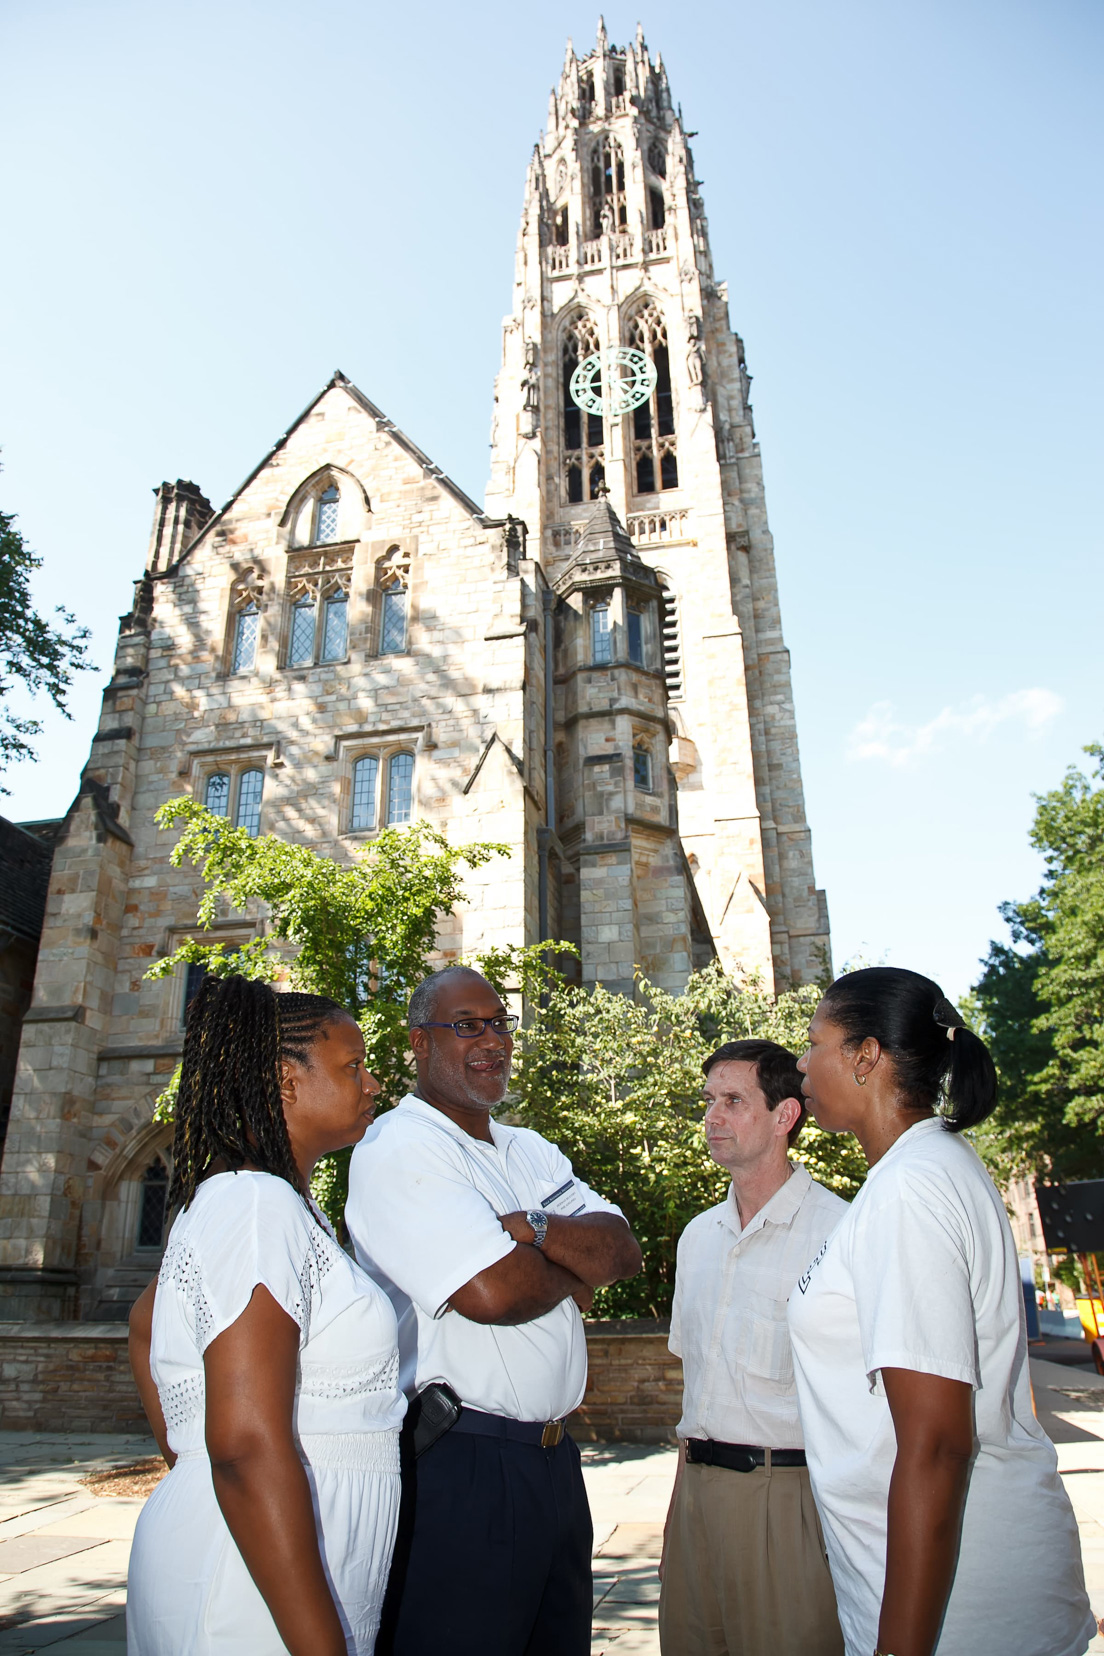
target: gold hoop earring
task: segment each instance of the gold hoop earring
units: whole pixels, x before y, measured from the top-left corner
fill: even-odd
[[[865,1074],[860,1076],[857,1072],[854,1072],[853,1077],[857,1085],[861,1086],[865,1086],[867,1081],[867,1077]]]

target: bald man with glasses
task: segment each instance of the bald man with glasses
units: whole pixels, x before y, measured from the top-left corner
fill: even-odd
[[[479,973],[455,966],[433,975],[415,990],[408,1012],[417,1073],[416,1089],[375,1124],[353,1154],[346,1218],[359,1261],[390,1295],[398,1313],[402,1385],[411,1399],[433,1382],[447,1382],[463,1404],[456,1422],[415,1460],[406,1455],[403,1516],[377,1653],[383,1656],[587,1656],[590,1650],[592,1529],[576,1445],[564,1430],[564,1418],[581,1402],[587,1381],[583,1317],[595,1288],[638,1273],[642,1254],[621,1213],[578,1179],[564,1154],[535,1132],[498,1124],[491,1113],[506,1098],[516,1020]]]

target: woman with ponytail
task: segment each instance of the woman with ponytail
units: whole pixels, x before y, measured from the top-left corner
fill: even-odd
[[[129,1656],[368,1656],[374,1648],[398,1516],[398,1428],[406,1407],[398,1386],[397,1328],[391,1304],[339,1245],[308,1189],[319,1156],[358,1142],[371,1122],[379,1084],[366,1072],[364,1042],[356,1022],[334,1002],[317,996],[287,993],[236,976],[205,979],[189,1011],[176,1115],[171,1203],[179,1207],[158,1277],[131,1314],[131,1361],[147,1413],[170,1469],[139,1517],[130,1563],[127,1622]]]
[[[819,1508],[848,1656],[1082,1656],[1097,1631],[1085,1592],[1076,1521],[1057,1472],[1056,1454],[1032,1412],[1019,1262],[1002,1200],[963,1132],[984,1122],[996,1102],[996,1073],[987,1049],[931,979],[894,967],[848,973],[830,985],[810,1025],[808,1049],[799,1063],[810,1110],[822,1130],[855,1133],[870,1165],[869,1176],[842,1222],[800,1280],[788,1306],[797,1388],[813,1492]]]

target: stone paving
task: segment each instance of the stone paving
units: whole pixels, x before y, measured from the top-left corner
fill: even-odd
[[[27,1656],[45,1649],[82,1656],[122,1656],[125,1651],[125,1580],[129,1544],[142,1499],[96,1495],[79,1480],[97,1471],[141,1460],[154,1450],[145,1437],[0,1432],[0,1656]],[[658,1656],[656,1613],[659,1591],[656,1569],[676,1454],[667,1447],[596,1444],[581,1448],[595,1526],[595,1606],[593,1656]],[[1060,1468],[1079,1521],[1087,1583],[1095,1614],[1104,1616],[1104,1379],[1085,1365],[1070,1366],[1032,1357],[1032,1373],[1038,1416],[1057,1445]],[[1096,1638],[1089,1649],[1104,1654],[1104,1638]]]

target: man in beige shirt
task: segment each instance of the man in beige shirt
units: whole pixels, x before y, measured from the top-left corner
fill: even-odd
[[[670,1348],[684,1362],[683,1414],[678,1426],[681,1455],[665,1534],[659,1635],[664,1656],[843,1656],[843,1639],[805,1461],[786,1318],[787,1300],[799,1277],[846,1213],[846,1204],[788,1158],[807,1115],[794,1055],[771,1041],[743,1040],[721,1046],[705,1063],[705,1131],[710,1154],[733,1178],[726,1200],[691,1220],[679,1242]]]

